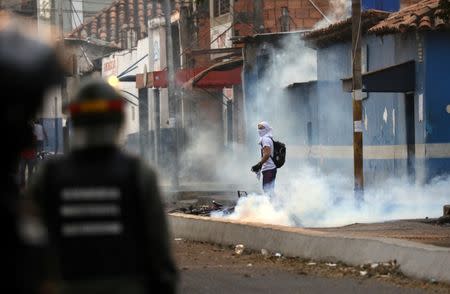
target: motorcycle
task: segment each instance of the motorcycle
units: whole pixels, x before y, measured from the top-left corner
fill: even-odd
[[[38,161],[42,161],[52,156],[54,156],[54,152],[45,151],[41,151],[37,153],[37,157]]]

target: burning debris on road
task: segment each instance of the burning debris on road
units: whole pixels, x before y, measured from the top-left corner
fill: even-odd
[[[224,201],[227,203],[222,203],[215,200],[205,199],[197,199],[195,202],[169,211],[169,213],[180,213],[196,215],[203,216],[210,216],[214,213],[220,214],[224,216],[232,214],[235,210],[236,202],[234,201]],[[237,192],[238,199],[244,197],[248,197],[248,192],[239,190]]]
[[[194,204],[192,204],[187,207],[182,207],[169,211],[169,213],[180,213],[196,215],[203,216],[211,216],[212,213],[221,213],[224,215],[230,214],[234,212],[234,205],[227,206],[214,200],[210,203],[199,204],[200,201]]]

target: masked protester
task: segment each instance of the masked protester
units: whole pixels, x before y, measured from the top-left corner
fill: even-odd
[[[274,143],[273,138],[272,129],[267,122],[263,121],[258,124],[258,133],[260,138],[258,143],[261,148],[261,160],[251,168],[251,172],[252,171],[258,174],[262,173],[262,184],[264,192],[265,193],[270,196],[274,196],[274,192],[275,182],[277,172],[277,168],[273,160],[274,150]]]
[[[30,187],[29,194],[38,204],[49,230],[50,239],[58,254],[60,270],[63,282],[63,293],[128,293],[174,293],[176,288],[176,270],[171,256],[168,231],[155,172],[138,159],[121,151],[117,144],[124,119],[124,99],[116,90],[103,81],[92,80],[83,85],[69,107],[73,128],[72,149],[67,155],[48,160],[37,173]]]

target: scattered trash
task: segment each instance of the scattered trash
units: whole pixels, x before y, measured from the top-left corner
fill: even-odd
[[[316,265],[318,263],[313,262],[309,262],[308,264],[307,262],[307,265],[312,266],[312,265]]]
[[[365,276],[369,273],[366,271],[360,271],[360,275],[363,276]]]
[[[433,284],[437,283],[437,280],[433,278],[431,280],[430,278],[430,283],[434,283]]]
[[[237,255],[241,255],[244,251],[245,250],[245,246],[243,244],[239,244],[235,246],[235,252]]]
[[[261,249],[261,253],[262,255],[267,256],[269,254],[268,250],[264,249]]]
[[[327,266],[331,267],[335,267],[338,265],[335,263],[326,263]]]
[[[178,241],[182,241],[184,239],[180,238],[176,238],[173,240]]]
[[[250,262],[249,264],[248,262],[247,267],[252,267],[253,266]]]
[[[368,274],[366,275],[374,276],[378,276],[389,277],[394,274],[398,272],[399,268],[398,264],[397,264],[396,260],[394,260],[387,262],[383,262],[373,263],[373,262],[361,265],[360,266],[361,272],[365,272]]]
[[[273,256],[278,257],[280,258],[282,255],[281,253],[275,253],[276,254]]]

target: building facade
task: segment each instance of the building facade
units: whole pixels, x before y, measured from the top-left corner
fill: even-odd
[[[391,178],[406,178],[415,183],[426,183],[439,176],[450,174],[449,130],[446,126],[450,118],[447,95],[449,89],[442,75],[449,65],[448,54],[442,53],[449,50],[449,23],[439,16],[439,1],[425,0],[390,14],[374,11],[364,12],[362,25],[363,117],[361,128],[363,132],[364,175],[367,185],[379,183]],[[283,92],[272,91],[278,100],[274,103],[273,118],[287,130],[285,140],[288,144],[290,159],[297,165],[307,162],[325,172],[337,172],[349,178],[353,177],[353,114],[351,88],[352,65],[351,18],[320,29],[311,31],[302,37],[308,47],[316,50],[317,78],[301,80],[288,86]],[[255,96],[267,71],[275,69],[271,65],[276,57],[264,52],[269,47],[281,48],[282,39],[292,37],[285,34],[255,36],[247,41],[245,52],[250,58],[244,61],[244,86],[247,112],[260,105],[261,96]],[[295,53],[300,57],[306,47],[299,45]],[[305,62],[298,69],[298,72],[307,67]],[[279,68],[279,76],[286,69]]]

